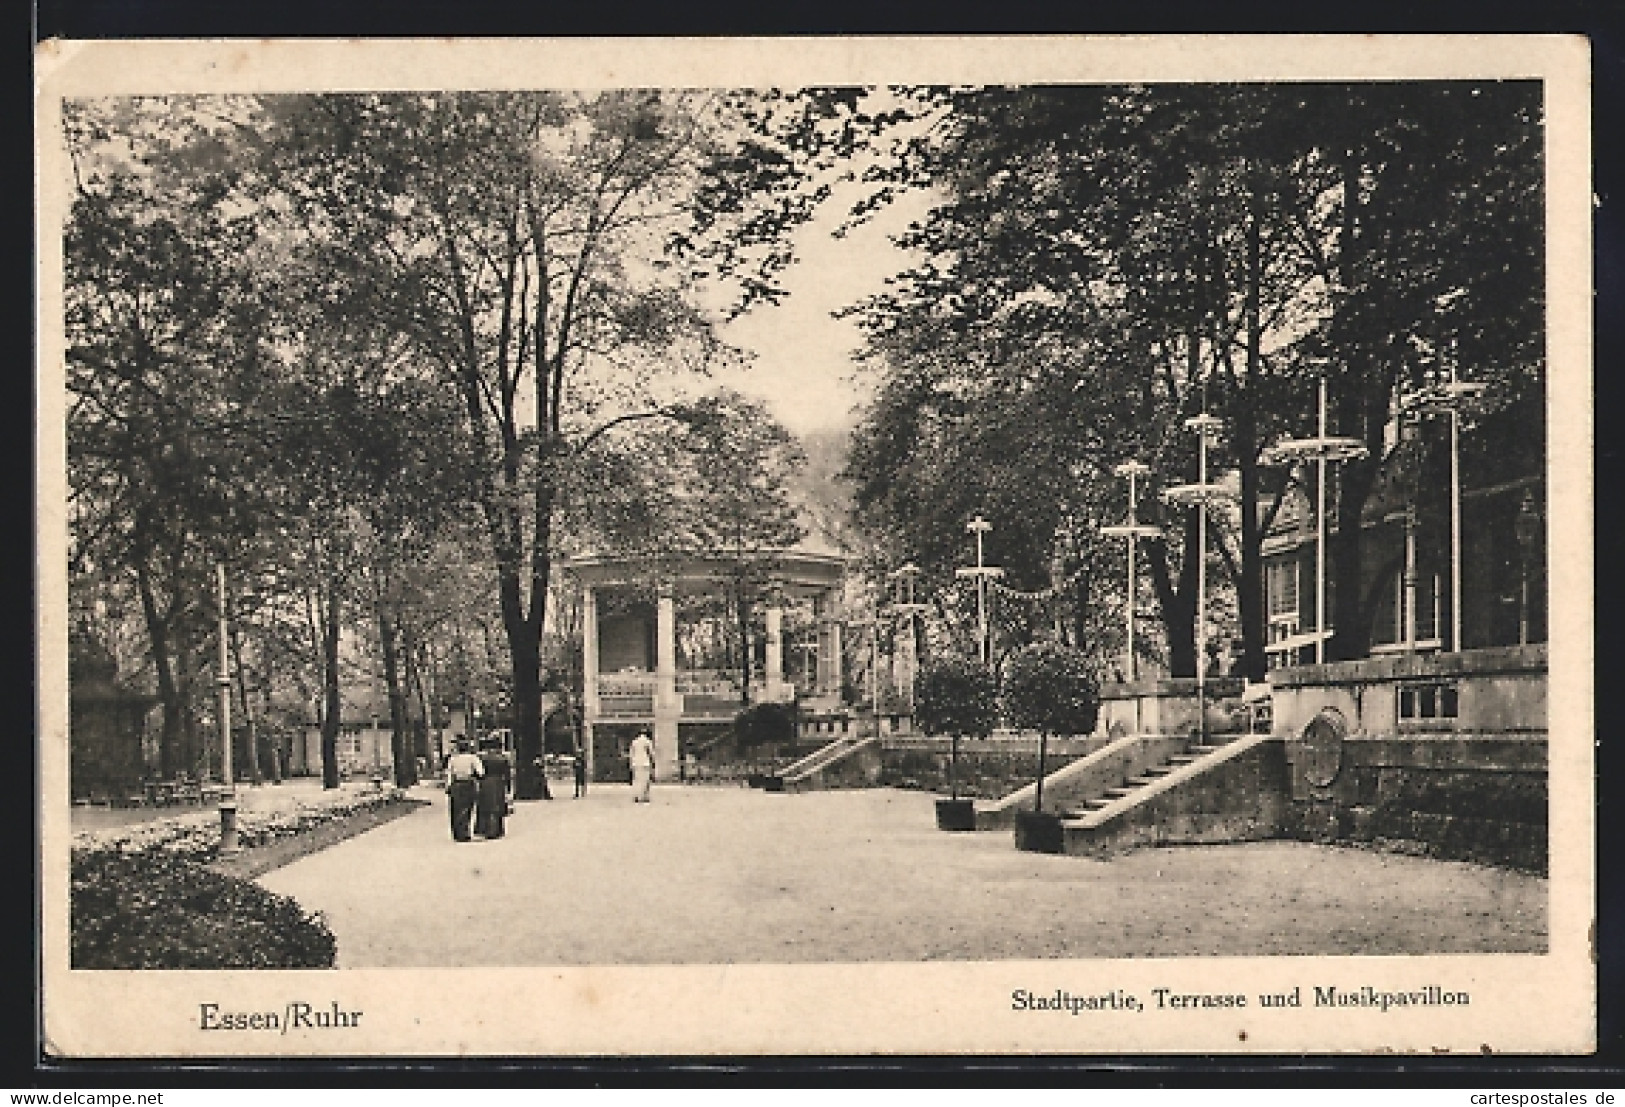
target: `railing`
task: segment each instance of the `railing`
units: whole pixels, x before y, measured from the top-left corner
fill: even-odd
[[[629,694],[601,695],[599,699],[600,709],[600,717],[636,717],[653,715],[654,699],[652,694],[641,695]]]
[[[599,675],[598,690],[600,697],[615,696],[653,696],[656,688],[656,677],[652,674],[638,673],[634,674],[609,674]]]
[[[737,681],[715,670],[692,670],[676,673],[676,687],[679,694],[738,700],[739,694]]]

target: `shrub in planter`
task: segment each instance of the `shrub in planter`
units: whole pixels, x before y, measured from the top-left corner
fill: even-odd
[[[736,740],[741,748],[750,748],[772,743],[789,743],[796,737],[796,710],[793,704],[773,702],[764,702],[749,706],[736,715],[733,724]]]
[[[974,830],[973,801],[959,799],[957,765],[960,738],[964,736],[987,737],[997,722],[997,682],[992,672],[980,662],[961,657],[949,656],[933,661],[919,676],[916,692],[915,718],[927,733],[947,733],[951,736],[949,771],[950,798],[937,804],[938,827],[947,830]]]
[[[1042,811],[1042,785],[1045,772],[1047,737],[1051,734],[1087,734],[1093,731],[1098,716],[1099,702],[1098,682],[1091,661],[1080,651],[1050,642],[1039,642],[1025,647],[1008,661],[1004,689],[1006,715],[1015,726],[1037,730],[1040,735],[1039,758],[1034,810]]]
[[[71,965],[79,969],[327,968],[335,964],[335,936],[320,918],[306,914],[295,900],[271,892],[251,882],[224,875],[165,850],[153,849],[131,854],[114,850],[74,850],[71,859]]]

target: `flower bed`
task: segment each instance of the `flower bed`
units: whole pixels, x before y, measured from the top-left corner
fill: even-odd
[[[77,969],[323,968],[335,964],[335,937],[319,915],[307,915],[294,899],[273,893],[249,881],[222,874],[165,848],[148,848],[132,853],[110,848],[74,850],[71,865],[71,965]]]
[[[288,796],[284,805],[267,810],[239,809],[237,822],[240,843],[245,850],[265,846],[312,831],[318,827],[392,805],[419,802],[409,799],[402,789],[388,785],[380,790],[340,788],[302,796]],[[105,851],[138,855],[152,850],[198,862],[208,862],[218,857],[220,816],[216,810],[208,809],[144,823],[84,832],[73,835],[72,851]]]

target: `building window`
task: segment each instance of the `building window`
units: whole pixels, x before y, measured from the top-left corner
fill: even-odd
[[[1299,613],[1299,562],[1295,560],[1273,562],[1267,567],[1266,581],[1268,608],[1268,614],[1271,620],[1290,618],[1296,624]]]
[[[1411,623],[1404,571],[1396,571],[1391,576],[1389,585],[1380,593],[1373,617],[1372,648],[1407,649],[1433,649],[1442,645],[1439,638],[1442,608],[1442,576],[1437,573],[1418,573],[1415,587],[1416,605],[1414,624],[1414,639],[1410,639]]]
[[[1453,720],[1458,717],[1459,703],[1457,686],[1453,682],[1429,681],[1401,684],[1398,689],[1398,717],[1401,722],[1421,722],[1437,720]]]

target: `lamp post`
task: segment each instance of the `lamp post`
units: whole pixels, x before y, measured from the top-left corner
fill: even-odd
[[[1232,492],[1224,485],[1209,483],[1207,459],[1209,443],[1223,423],[1218,418],[1204,412],[1185,420],[1184,426],[1198,434],[1198,483],[1167,488],[1162,494],[1165,502],[1196,507],[1198,511],[1198,547],[1196,560],[1198,588],[1196,620],[1196,674],[1201,738],[1204,745],[1208,734],[1205,697],[1206,645],[1206,569],[1205,565],[1207,512],[1210,505],[1225,502],[1232,498]]]
[[[1135,459],[1121,463],[1113,470],[1116,475],[1126,477],[1129,483],[1127,520],[1125,524],[1101,527],[1101,533],[1109,536],[1125,538],[1127,547],[1126,624],[1126,679],[1131,682],[1137,680],[1137,660],[1135,646],[1136,613],[1137,603],[1136,554],[1138,538],[1155,538],[1162,533],[1159,527],[1139,523],[1137,519],[1137,479],[1150,473],[1149,467]]]
[[[956,569],[956,576],[972,578],[976,583],[979,650],[980,661],[985,666],[989,664],[990,657],[989,626],[986,593],[987,580],[1003,576],[1003,569],[984,565],[983,535],[992,529],[992,525],[978,514],[967,525],[966,530],[976,535],[976,566]]]
[[[1531,568],[1534,564],[1542,533],[1541,520],[1531,493],[1526,490],[1521,498],[1519,508],[1514,520],[1514,535],[1519,551],[1520,590],[1519,595],[1519,645],[1527,645],[1530,639],[1530,620],[1529,585]]]
[[[1450,651],[1455,652],[1462,649],[1461,621],[1462,545],[1460,461],[1460,414],[1469,402],[1484,393],[1485,385],[1480,382],[1457,381],[1456,368],[1452,363],[1448,382],[1434,390],[1416,394],[1401,402],[1401,410],[1421,415],[1448,414],[1450,419],[1451,543],[1451,632]]]
[[[226,576],[223,562],[218,562],[216,568],[218,623],[218,646],[217,669],[218,710],[222,748],[222,792],[219,802],[220,828],[220,853],[225,854],[235,853],[239,850],[236,801],[234,791],[232,756],[230,687],[231,681],[228,664],[228,630]]]
[[[1291,465],[1313,460],[1316,464],[1317,474],[1316,495],[1315,658],[1317,665],[1325,661],[1325,644],[1330,634],[1326,612],[1326,499],[1327,464],[1355,460],[1366,457],[1369,451],[1359,440],[1348,437],[1329,436],[1328,431],[1327,375],[1321,372],[1318,383],[1317,434],[1315,438],[1286,440],[1265,451],[1262,459],[1266,465],[1278,466]]]

